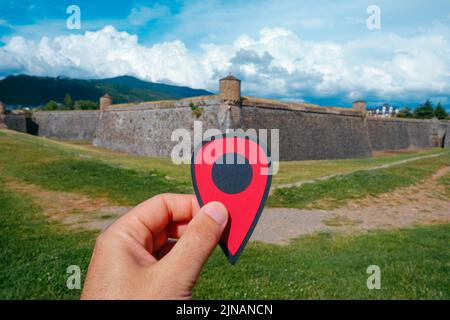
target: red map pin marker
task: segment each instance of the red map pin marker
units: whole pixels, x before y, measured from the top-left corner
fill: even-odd
[[[234,264],[242,253],[259,219],[268,196],[271,183],[271,170],[270,155],[268,149],[260,144],[256,138],[237,134],[224,134],[219,136],[215,136],[203,142],[194,152],[191,163],[191,174],[195,191],[200,207],[212,201],[218,201],[224,204],[229,211],[230,219],[221,239],[220,244],[230,263]]]

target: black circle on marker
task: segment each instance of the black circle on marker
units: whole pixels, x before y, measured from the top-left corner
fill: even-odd
[[[229,194],[236,194],[241,192],[247,188],[251,181],[253,175],[251,166],[246,158],[239,154],[233,153],[226,153],[214,163],[212,170],[212,178],[215,185],[223,192]]]

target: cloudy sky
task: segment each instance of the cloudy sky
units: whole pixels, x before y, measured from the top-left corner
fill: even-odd
[[[428,98],[450,107],[450,0],[345,1],[306,0],[186,1],[112,1],[58,0],[20,1],[0,0],[0,78],[12,74],[26,74],[44,76],[64,76],[76,78],[101,78],[122,75],[132,75],[148,81],[171,83],[216,91],[218,78],[232,73],[242,79],[244,94],[281,99],[313,102],[328,105],[347,105],[354,99],[365,99],[374,105],[384,102],[412,106]],[[71,16],[66,12],[69,5],[77,5],[81,11],[81,29],[67,29],[67,19]],[[367,28],[367,20],[373,26],[373,11],[369,10],[375,4],[380,10],[380,29]]]

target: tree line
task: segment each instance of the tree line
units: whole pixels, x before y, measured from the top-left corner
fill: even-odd
[[[49,111],[54,111],[75,110],[95,110],[99,109],[99,103],[95,101],[89,100],[78,100],[74,101],[70,94],[66,93],[62,103],[52,100],[48,101],[44,106],[39,109]]]
[[[448,113],[445,109],[440,102],[435,106],[433,104],[430,100],[428,100],[413,110],[411,108],[407,107],[400,109],[396,116],[402,118],[428,119],[437,118],[442,120],[446,119],[450,119]]]

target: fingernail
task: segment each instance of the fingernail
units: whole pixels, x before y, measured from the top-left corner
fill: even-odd
[[[210,202],[203,207],[204,212],[208,215],[220,225],[224,225],[227,222],[228,218],[228,212],[224,205],[219,202]]]

